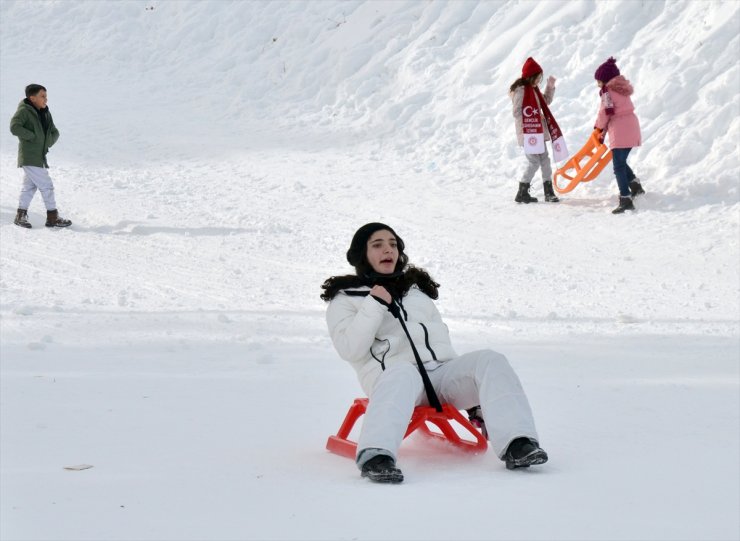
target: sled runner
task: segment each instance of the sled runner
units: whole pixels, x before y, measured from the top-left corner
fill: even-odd
[[[477,453],[485,452],[488,448],[488,443],[485,437],[453,406],[449,404],[443,404],[441,413],[429,406],[419,406],[415,408],[404,438],[408,436],[417,429],[422,431],[425,435],[449,442],[463,451]],[[337,434],[329,437],[326,446],[327,450],[333,453],[350,458],[355,458],[358,443],[348,439],[351,431],[358,418],[366,412],[368,402],[368,398],[356,398],[350,408]],[[455,421],[475,437],[475,441],[461,438],[450,423],[450,421]],[[441,432],[432,431],[427,425],[427,421],[436,426]]]
[[[587,182],[595,179],[603,169],[611,160],[612,156],[611,152],[605,144],[599,141],[600,131],[595,129],[584,146],[571,158],[567,161],[565,165],[556,171],[553,180],[553,186],[558,193],[566,193],[571,191],[581,182]],[[567,184],[562,188],[558,181],[559,177],[566,180]]]

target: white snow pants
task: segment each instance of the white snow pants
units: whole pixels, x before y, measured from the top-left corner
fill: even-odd
[[[527,437],[537,441],[538,437],[530,406],[520,382],[505,356],[492,350],[481,350],[466,354],[446,362],[429,372],[429,377],[441,403],[449,403],[461,411],[480,405],[492,447],[499,458],[503,456],[510,442],[519,437]],[[421,405],[429,405],[420,373],[415,364],[405,363],[387,368],[377,379],[371,392],[358,443],[357,464],[360,469],[367,460],[380,454],[387,454],[395,459],[415,407]]]
[[[23,179],[23,183],[20,195],[18,208],[26,210],[28,209],[37,190],[41,193],[45,205],[47,210],[57,210],[55,199],[53,182],[46,168],[31,166],[22,166],[24,174]]]

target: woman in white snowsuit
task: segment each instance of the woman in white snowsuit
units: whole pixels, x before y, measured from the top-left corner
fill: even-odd
[[[447,329],[433,301],[438,297],[438,286],[426,271],[408,264],[402,239],[386,224],[369,222],[356,231],[347,254],[347,261],[355,267],[356,274],[332,277],[324,281],[322,299],[328,301],[327,322],[333,343],[340,356],[351,364],[369,401],[357,447],[356,462],[363,476],[377,482],[400,483],[404,477],[396,465],[396,457],[415,406],[430,405],[420,371],[409,340],[398,318],[402,318],[440,402],[467,410],[479,405],[494,450],[510,469],[545,463],[548,455],[539,447],[537,433],[529,404],[518,378],[503,355],[489,349],[458,355],[452,347]]]

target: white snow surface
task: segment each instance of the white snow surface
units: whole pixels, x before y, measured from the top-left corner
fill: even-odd
[[[257,1],[1,1],[0,9],[0,230],[0,540],[668,540],[740,539],[740,4],[732,2]],[[426,268],[442,285],[438,304],[459,352],[489,347],[507,354],[531,400],[548,465],[510,472],[491,452],[472,457],[418,436],[404,441],[398,461],[407,478],[401,486],[380,486],[361,479],[352,461],[326,452],[325,443],[361,391],[351,368],[336,355],[327,334],[319,286],[328,276],[351,271],[343,257],[354,230],[367,221],[386,221],[404,238],[412,262]],[[647,191],[632,214],[611,216],[617,191],[611,168],[553,204],[516,205],[513,200],[524,160],[515,140],[507,89],[530,54],[558,81],[552,109],[574,153],[592,130],[599,99],[592,72],[611,54],[635,88],[634,102],[643,130],[643,144],[629,159]],[[31,231],[12,225],[20,186],[15,140],[6,128],[28,82],[44,83],[61,138],[49,155],[60,212],[75,223],[69,230],[47,230],[39,195],[30,209]],[[542,196],[539,176],[531,191]]]

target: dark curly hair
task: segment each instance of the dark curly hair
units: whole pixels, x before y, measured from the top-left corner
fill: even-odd
[[[341,290],[365,286],[371,287],[376,284],[383,285],[395,299],[404,297],[412,286],[416,286],[429,297],[436,300],[438,296],[438,289],[440,285],[423,269],[408,264],[404,271],[398,271],[392,275],[386,276],[373,272],[362,274],[357,274],[333,276],[324,281],[321,287],[324,291],[319,298],[325,301],[331,301]]]

